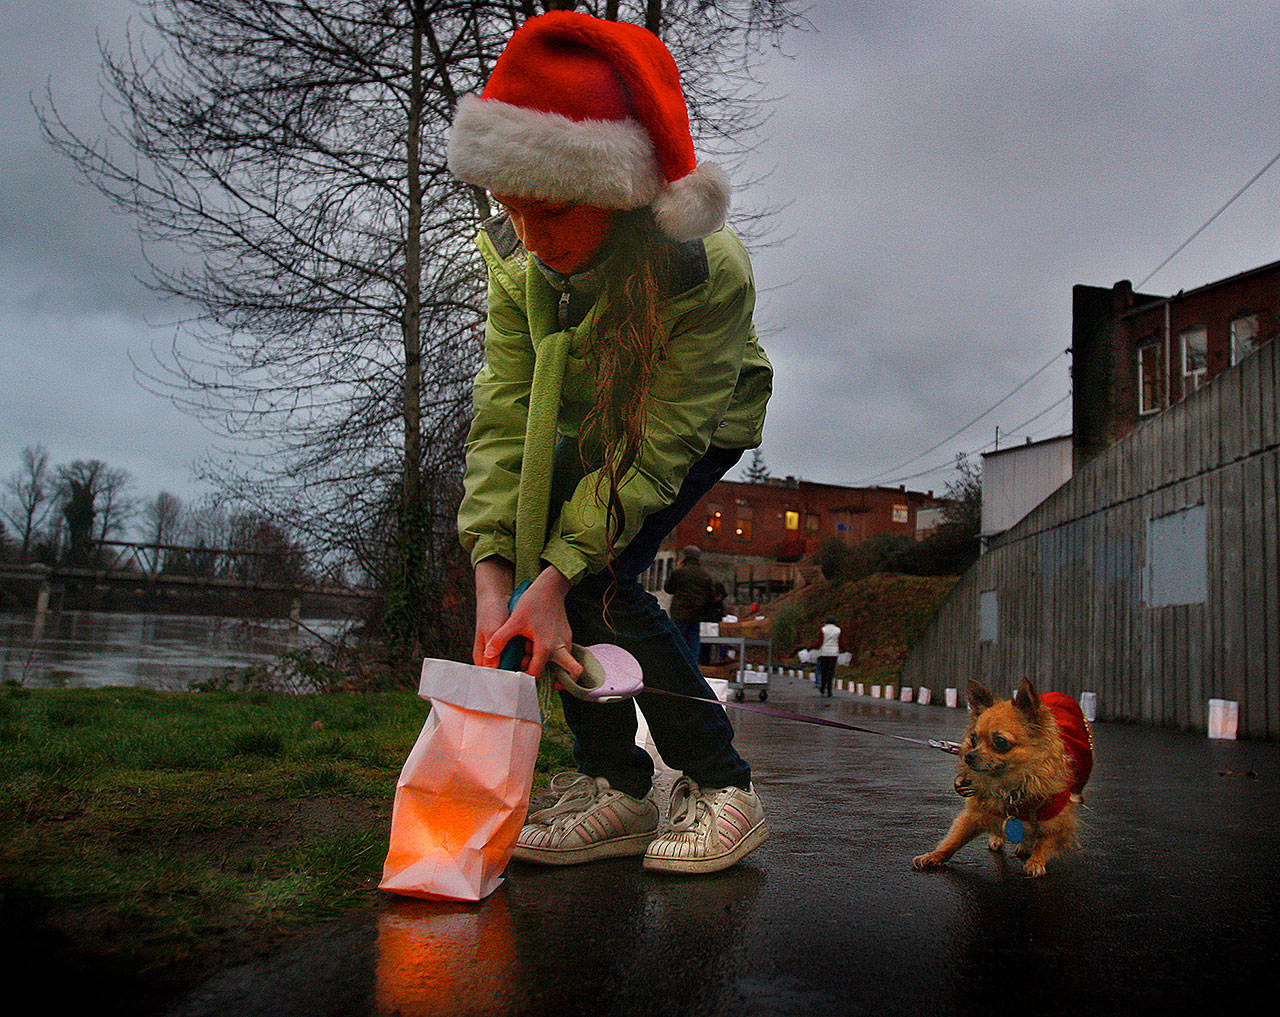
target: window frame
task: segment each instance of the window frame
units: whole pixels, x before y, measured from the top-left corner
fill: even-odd
[[[1260,344],[1258,340],[1262,333],[1261,316],[1256,312],[1240,313],[1232,318],[1229,325],[1230,347],[1230,362],[1232,366],[1241,362],[1259,348]],[[1247,321],[1252,323],[1252,332],[1248,339],[1248,349],[1242,353],[1239,348],[1241,344],[1237,334],[1237,325]]]
[[[1195,326],[1179,331],[1179,348],[1184,396],[1199,389],[1207,381],[1208,369],[1208,332],[1206,326]],[[1190,361],[1190,347],[1189,339],[1194,336],[1200,337],[1200,366],[1192,367]]]
[[[1140,345],[1137,349],[1136,361],[1137,371],[1137,407],[1139,416],[1146,416],[1159,412],[1163,407],[1163,373],[1161,369],[1162,347],[1160,342],[1151,342]],[[1148,407],[1146,399],[1148,384],[1147,373],[1144,369],[1144,354],[1154,350],[1152,358],[1155,366],[1154,377],[1151,381],[1154,389],[1155,405]]]

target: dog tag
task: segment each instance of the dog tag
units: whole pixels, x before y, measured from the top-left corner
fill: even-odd
[[[1017,816],[1010,816],[1006,818],[1003,827],[1004,838],[1010,843],[1015,845],[1021,843],[1024,838],[1024,827],[1022,822]]]

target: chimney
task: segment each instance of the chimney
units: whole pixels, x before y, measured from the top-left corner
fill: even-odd
[[[1113,287],[1114,308],[1117,312],[1128,310],[1134,306],[1134,295],[1131,281],[1126,278],[1115,283]]]

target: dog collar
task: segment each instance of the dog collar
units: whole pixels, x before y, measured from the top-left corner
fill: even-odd
[[[1012,818],[1016,818],[1021,822],[1031,820],[1038,822],[1043,822],[1053,819],[1063,811],[1070,800],[1071,796],[1070,790],[1064,790],[1041,802],[1026,803],[1010,814]]]

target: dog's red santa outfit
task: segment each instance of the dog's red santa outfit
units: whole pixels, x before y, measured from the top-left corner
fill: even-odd
[[[1019,819],[1044,822],[1057,816],[1074,796],[1080,797],[1093,767],[1093,746],[1089,726],[1078,703],[1071,697],[1061,692],[1047,692],[1040,696],[1040,703],[1049,710],[1055,721],[1065,750],[1071,762],[1072,780],[1067,788],[1042,803],[1029,803],[1016,813]]]

